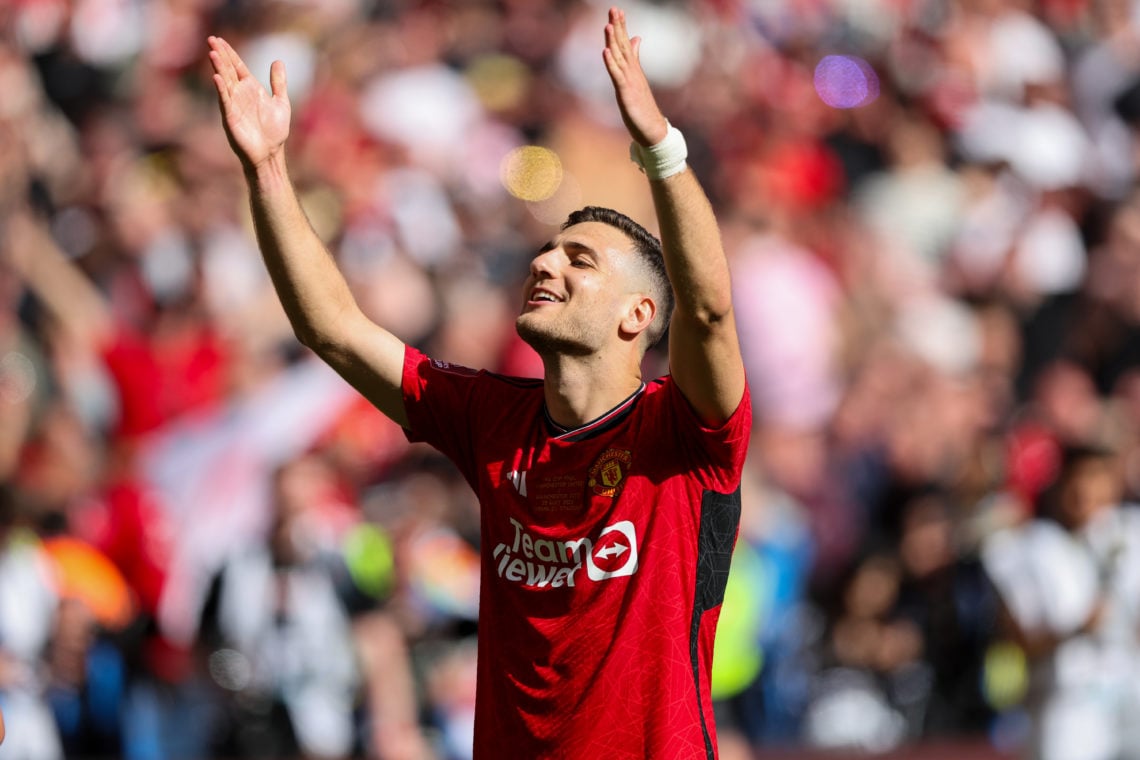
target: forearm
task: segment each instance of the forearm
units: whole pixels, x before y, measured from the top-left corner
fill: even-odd
[[[730,275],[713,210],[695,175],[688,169],[667,178],[650,182],[659,224],[665,261],[676,299],[669,335],[670,370],[679,387],[702,420],[711,427],[721,424],[737,409],[745,389],[745,379],[733,313]]]
[[[694,320],[697,325],[712,326],[722,322],[732,311],[730,275],[716,219],[711,205],[692,170],[688,169],[665,179],[651,181],[650,185],[658,221],[666,266],[675,293],[677,317]]]
[[[251,210],[257,239],[268,273],[296,335],[301,342],[319,352],[334,343],[338,325],[358,311],[350,289],[332,257],[313,229],[302,208],[288,176],[284,157],[278,157],[265,162],[256,169],[247,172]]]
[[[398,424],[406,426],[407,420],[401,389],[404,346],[399,339],[367,318],[358,306],[344,278],[332,257],[312,228],[289,181],[284,159],[273,159],[260,165],[256,171],[247,172],[255,231],[266,267],[297,338],[310,348],[385,414]]]
[[[404,346],[398,338],[365,317],[334,261],[305,216],[290,181],[284,156],[291,117],[284,63],[276,60],[269,69],[272,94],[267,93],[232,47],[222,38],[213,36],[208,39],[213,76],[228,141],[245,169],[256,236],[271,280],[298,339],[312,349],[385,414],[402,426],[407,423],[401,389]]]
[[[48,230],[28,213],[21,212],[12,215],[7,221],[8,226],[6,244],[11,247],[10,260],[28,288],[44,305],[61,326],[84,344],[99,347],[107,341],[113,329],[111,313],[103,296],[93,282],[59,248]]]

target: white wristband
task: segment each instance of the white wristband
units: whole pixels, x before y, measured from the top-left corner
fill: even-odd
[[[634,141],[630,144],[630,159],[652,180],[664,179],[679,173],[686,168],[687,146],[684,137],[679,130],[667,122],[668,130],[665,138],[655,145],[645,147]]]

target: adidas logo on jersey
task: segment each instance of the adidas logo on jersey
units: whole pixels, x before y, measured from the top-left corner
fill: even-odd
[[[516,490],[521,496],[526,497],[527,495],[526,478],[527,472],[525,471],[512,470],[507,474],[507,478],[514,486]]]

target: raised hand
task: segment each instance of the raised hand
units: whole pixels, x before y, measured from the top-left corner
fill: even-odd
[[[658,107],[639,60],[640,37],[630,38],[626,27],[625,12],[613,6],[609,11],[609,22],[604,29],[606,46],[603,52],[605,64],[615,89],[615,93],[622,118],[633,139],[640,144],[647,147],[658,143],[665,138],[668,129],[666,120]]]
[[[289,133],[291,108],[287,93],[284,63],[275,60],[270,69],[271,94],[251,73],[234,49],[223,38],[212,36],[207,39],[210,47],[209,58],[214,70],[213,80],[217,90],[224,126],[229,143],[247,171],[253,170],[265,161],[281,151]]]

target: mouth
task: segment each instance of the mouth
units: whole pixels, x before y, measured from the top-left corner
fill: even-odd
[[[527,302],[527,307],[551,303],[562,303],[564,298],[550,291],[540,287],[536,287],[530,293]]]

